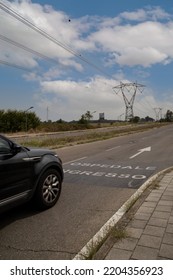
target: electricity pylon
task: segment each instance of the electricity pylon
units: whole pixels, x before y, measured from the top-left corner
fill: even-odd
[[[162,108],[154,108],[154,109],[156,116],[156,121],[160,121],[158,120],[161,119],[162,117]]]
[[[145,86],[137,83],[122,83],[121,81],[120,85],[113,87],[113,89],[117,95],[121,90],[125,104],[126,109],[125,116],[125,121],[130,121],[134,116],[133,110],[133,106],[135,98],[138,89],[141,93],[142,92]],[[130,98],[126,96],[128,93],[132,93],[131,94]]]

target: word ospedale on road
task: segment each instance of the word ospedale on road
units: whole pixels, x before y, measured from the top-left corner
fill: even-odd
[[[67,173],[73,175],[81,175],[102,177],[103,176],[109,178],[115,178],[126,179],[130,178],[138,180],[144,179],[148,176],[141,174],[136,174],[122,173],[111,172],[107,171],[108,172],[103,171],[104,167],[106,169],[111,169],[111,171],[114,169],[118,170],[127,171],[134,170],[132,171],[139,170],[148,171],[152,171],[156,170],[156,167],[152,166],[143,168],[145,167],[135,166],[136,167],[129,166],[113,165],[94,163],[88,163],[74,162],[69,165],[73,166],[80,168],[80,167],[97,168],[102,168],[102,171],[97,171],[74,169],[64,169],[64,173]]]
[[[145,167],[135,166],[136,167],[130,166],[114,165],[103,164],[97,163],[85,163],[77,162],[73,162],[69,165],[75,166],[88,167],[97,167],[106,168],[119,169],[136,170],[148,170],[152,171],[156,170],[156,167],[154,166]]]

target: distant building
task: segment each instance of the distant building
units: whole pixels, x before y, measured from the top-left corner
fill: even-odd
[[[105,116],[104,113],[99,113],[99,121],[104,121],[105,120]]]

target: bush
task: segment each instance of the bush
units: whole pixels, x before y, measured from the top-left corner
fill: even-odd
[[[37,128],[40,123],[40,119],[38,118],[34,112],[27,112],[23,111],[11,110],[3,111],[5,110],[0,110],[0,131],[5,133],[8,132],[17,132],[24,131]]]

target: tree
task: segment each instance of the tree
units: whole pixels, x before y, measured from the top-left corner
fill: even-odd
[[[154,120],[154,119],[148,116],[146,118],[145,116],[145,121],[148,122],[153,122]]]
[[[173,121],[173,112],[169,110],[167,110],[166,115],[166,121],[170,122]]]
[[[31,128],[35,129],[40,123],[40,119],[38,118],[34,112],[27,112],[23,111],[11,110],[10,109],[6,111],[2,110],[0,110],[0,131],[3,132],[14,132],[25,131],[26,129],[26,122],[27,124],[27,129],[31,129]]]
[[[30,129],[34,129],[39,126],[40,122],[40,121],[39,117],[34,113],[36,112],[27,112],[27,128]]]
[[[136,116],[134,117],[130,120],[130,122],[137,123],[139,122],[140,118],[141,117]]]
[[[93,117],[93,116],[90,111],[87,111],[84,115],[83,113],[79,121],[80,124],[88,124],[89,122]]]

